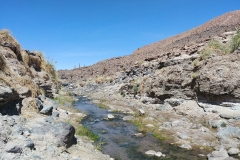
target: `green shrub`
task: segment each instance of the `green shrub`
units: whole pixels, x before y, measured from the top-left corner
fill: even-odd
[[[193,62],[193,66],[196,67],[200,66],[199,65],[199,60],[197,59],[196,58]]]
[[[213,40],[209,42],[208,47],[209,48],[217,51],[221,51],[220,52],[225,54],[230,53],[229,46],[226,44],[224,44],[216,40]]]
[[[220,126],[222,127],[226,127],[228,125],[224,122],[222,122]]]
[[[77,128],[76,135],[85,136],[86,136],[90,139],[94,141],[96,141],[100,139],[99,135],[95,133],[85,126],[80,126]]]
[[[137,95],[138,91],[138,86],[136,84],[133,88],[134,97]]]
[[[230,46],[230,53],[234,53],[233,52],[240,47],[240,30],[238,30],[237,33],[232,39]]]
[[[201,53],[200,58],[201,60],[205,60],[206,59],[211,55],[213,51],[212,50],[208,48],[204,48],[200,53]]]
[[[199,73],[197,72],[193,72],[195,73],[192,73],[191,77],[194,79],[196,79],[199,75]]]

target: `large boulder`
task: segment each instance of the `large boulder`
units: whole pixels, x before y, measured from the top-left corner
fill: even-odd
[[[58,122],[60,123],[51,124],[49,123],[39,127],[33,127],[31,131],[34,136],[35,134],[35,137],[42,137],[42,139],[50,143],[50,142],[56,145],[57,146],[64,146],[69,147],[74,143],[75,139],[74,134],[75,134],[75,130],[73,126],[66,122]]]

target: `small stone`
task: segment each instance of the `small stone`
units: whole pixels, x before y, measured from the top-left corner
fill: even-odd
[[[30,132],[28,131],[24,131],[24,136],[26,137],[30,136]]]
[[[160,152],[156,152],[155,156],[160,157],[162,156],[162,153]]]
[[[44,106],[42,110],[40,112],[41,114],[50,115],[51,115],[53,108],[53,106]]]
[[[52,115],[52,117],[56,118],[54,117],[59,117],[59,113],[57,112],[53,112]]]
[[[134,117],[132,116],[124,116],[123,119],[123,121],[130,121],[134,119]]]
[[[145,136],[141,133],[137,133],[133,135],[136,137],[141,137]]]
[[[156,152],[152,150],[148,150],[150,151],[145,152],[146,155],[153,156],[157,153]]]
[[[227,119],[233,119],[234,117],[230,115],[224,114],[223,114],[218,115],[222,118]]]
[[[179,147],[189,150],[193,149],[192,148],[189,144],[184,144]]]
[[[181,139],[188,139],[190,137],[187,135],[188,134],[182,133],[181,134],[177,136]]]
[[[47,122],[50,123],[54,123],[54,121],[53,117],[49,116],[44,119],[46,123]]]
[[[142,116],[145,114],[145,111],[141,109],[139,109],[139,115]]]
[[[116,118],[111,114],[109,114],[107,115],[109,120]]]
[[[229,155],[235,155],[239,153],[239,149],[237,148],[232,147],[232,148],[229,149],[228,152]]]
[[[208,159],[209,160],[215,160],[220,159],[224,160],[224,159],[229,157],[227,151],[223,148],[222,148],[218,151],[214,151],[210,153],[207,155]]]
[[[34,144],[32,140],[27,140],[25,146],[26,147],[32,149],[30,150],[34,149]]]
[[[20,148],[21,147],[12,143],[8,144],[10,143],[8,143],[5,148],[6,152],[11,153],[22,153],[22,149]]]
[[[155,126],[152,124],[147,124],[146,127],[150,128],[154,128]]]

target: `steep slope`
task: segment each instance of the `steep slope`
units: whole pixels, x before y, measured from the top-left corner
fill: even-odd
[[[144,60],[149,61],[159,58],[167,56],[169,58],[186,54],[190,55],[196,53],[200,47],[204,45],[204,43],[216,36],[225,37],[224,32],[231,31],[236,31],[240,26],[240,11],[238,10],[236,11],[230,12],[213,19],[210,21],[198,27],[192,29],[188,31],[155,43],[138,49],[128,56],[113,58],[99,62],[91,66],[87,67],[83,67],[71,70],[60,70],[58,71],[60,78],[67,80],[74,81],[85,81],[89,78],[96,78],[103,75],[116,77],[121,72],[130,67],[141,64]]]
[[[3,109],[4,107],[7,108],[7,106],[13,106],[14,104],[21,103],[24,98],[31,97],[36,97],[44,92],[48,97],[52,97],[56,89],[56,81],[53,73],[55,69],[47,62],[46,62],[41,52],[31,52],[27,50],[22,50],[16,39],[13,38],[7,30],[1,30],[0,33],[0,94],[0,108]]]

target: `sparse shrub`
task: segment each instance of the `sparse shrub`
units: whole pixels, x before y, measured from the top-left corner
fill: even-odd
[[[133,88],[134,97],[137,95],[138,91],[138,86],[136,84]]]
[[[192,64],[193,64],[194,67],[198,67],[199,65],[199,60],[197,59],[195,59]]]
[[[98,139],[100,138],[98,134],[95,133],[88,128],[84,126],[80,126],[77,128],[76,135],[85,136],[86,136],[90,139],[94,141],[100,140]]]
[[[95,81],[97,84],[101,84],[104,83],[105,79],[103,76],[98,76],[95,80]]]
[[[103,108],[108,109],[110,107],[102,103],[98,103],[97,105],[99,108]]]
[[[197,72],[193,72],[195,73],[192,73],[191,77],[194,79],[196,79],[199,75],[199,73]]]
[[[65,105],[67,103],[73,104],[75,101],[71,96],[70,94],[69,96],[70,92],[69,94],[61,95],[56,96],[54,99],[57,103],[61,105]]]
[[[228,125],[224,122],[222,122],[220,126],[222,127],[226,127]]]
[[[124,97],[126,96],[124,92],[122,95],[121,93],[122,97]]]
[[[139,90],[140,94],[143,94],[144,86],[145,83],[149,77],[144,77],[139,86]]]
[[[240,30],[238,30],[236,35],[232,38],[230,46],[230,53],[232,53],[237,49],[240,47]]]
[[[11,42],[13,42],[18,43],[16,39],[12,36],[10,31],[6,29],[2,29],[4,30],[0,30],[0,40]]]
[[[204,60],[208,58],[213,52],[210,48],[205,48],[200,52],[201,56],[200,54],[200,60]]]

